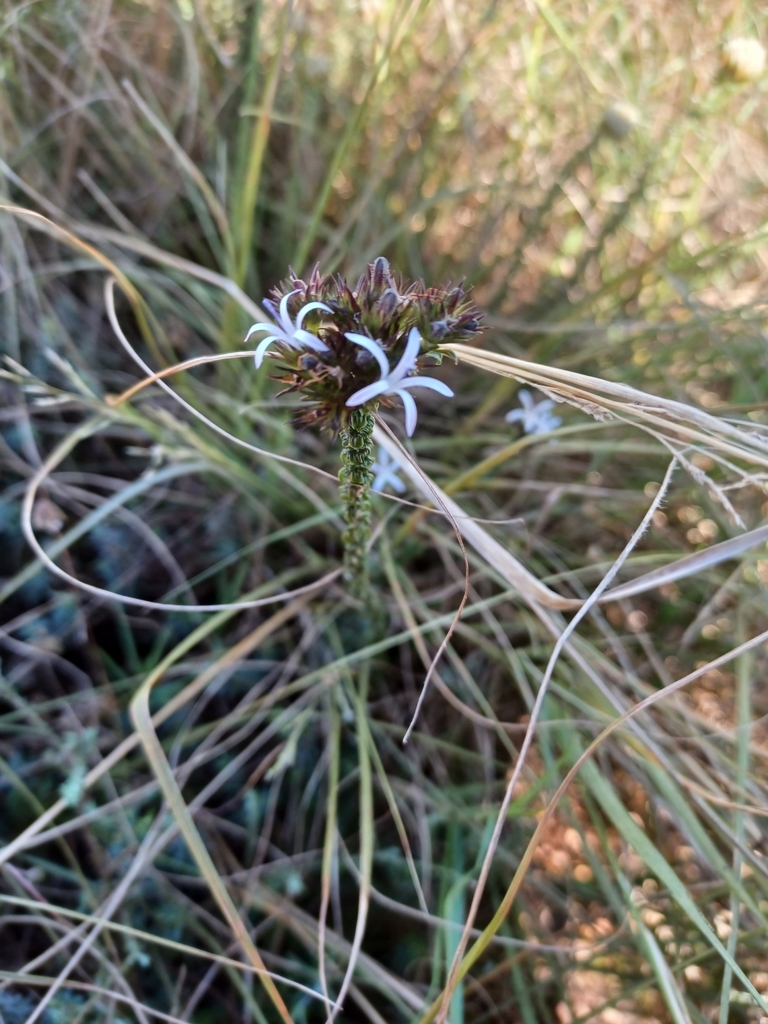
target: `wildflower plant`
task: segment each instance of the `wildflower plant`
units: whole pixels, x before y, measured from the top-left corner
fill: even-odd
[[[765,870],[759,856],[768,786],[761,748],[768,598],[760,552],[767,539],[763,270],[758,255],[768,198],[760,183],[764,58],[725,39],[762,29],[755,3],[726,24],[686,4],[668,5],[661,35],[648,5],[632,5],[625,28],[586,5],[564,5],[560,27],[531,9],[462,4],[448,28],[429,6],[374,5],[362,18],[357,5],[214,4],[99,4],[18,5],[4,47],[4,198],[49,214],[1,214],[3,250],[3,385],[1,545],[3,758],[0,798],[4,983],[25,992],[42,956],[47,1006],[5,989],[0,1010],[8,1018],[123,1017],[301,1022],[383,1019],[433,1024],[523,1017],[546,961],[545,1003],[561,1017],[601,1014],[620,989],[632,1015],[709,1020],[764,1013]],[[351,461],[373,415],[410,430],[446,420],[458,404],[415,384],[418,377],[462,382],[462,443],[436,443],[416,468],[377,424],[371,489],[395,494],[398,465],[408,498],[438,506],[442,516],[409,515],[407,531],[381,521],[380,591],[362,610],[337,601],[334,512],[339,443]],[[497,335],[479,347],[404,283],[350,284],[360,311],[333,279],[312,287],[310,253],[325,267],[363,267],[383,239],[392,258],[443,268],[434,280],[469,274]],[[295,376],[295,411],[326,431],[310,455],[249,390],[263,376]],[[399,742],[459,587],[456,531],[472,557],[460,633],[437,668],[407,746]],[[542,404],[554,396],[570,404],[568,443],[541,446]],[[103,321],[96,259],[122,283]],[[73,762],[66,737],[96,727],[99,748]],[[119,528],[123,553],[99,565],[101,531]],[[291,261],[298,272],[258,310],[253,302]],[[598,584],[599,564],[614,560],[624,542],[622,577]],[[460,365],[450,379],[429,355],[436,340]],[[68,1002],[66,985],[92,982],[87,1006]],[[598,469],[605,485],[599,503],[580,483]],[[522,401],[528,387],[535,418],[503,415]],[[19,521],[42,539],[31,560]],[[44,580],[46,557],[73,573]],[[532,71],[546,74],[547,89],[525,88]],[[346,488],[369,468],[345,464]],[[532,60],[509,62],[536,37]],[[255,320],[247,354],[233,350]]]
[[[252,326],[246,338],[261,333],[267,335],[256,345],[255,362],[259,368],[268,351],[280,368],[276,378],[285,386],[281,394],[296,393],[302,400],[296,423],[318,427],[341,437],[340,482],[346,528],[343,535],[345,578],[359,589],[365,577],[365,552],[370,533],[370,492],[374,482],[373,429],[376,410],[403,404],[407,436],[414,435],[418,412],[412,390],[427,389],[449,398],[454,394],[444,382],[420,372],[442,362],[441,345],[470,341],[480,330],[480,317],[462,284],[428,289],[421,280],[407,283],[392,273],[387,259],[379,256],[352,287],[340,275],[321,276],[317,267],[306,282],[293,274],[265,303],[276,315],[277,323],[261,322]]]

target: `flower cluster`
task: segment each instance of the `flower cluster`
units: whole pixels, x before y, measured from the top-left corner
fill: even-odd
[[[326,426],[335,431],[345,427],[353,410],[375,402],[391,407],[398,398],[404,406],[407,434],[413,435],[418,413],[411,390],[425,388],[451,398],[452,392],[442,381],[421,374],[427,357],[440,364],[443,355],[437,350],[443,343],[466,341],[480,331],[479,314],[469,301],[463,285],[427,289],[422,281],[406,284],[391,272],[388,262],[382,256],[368,267],[353,288],[338,275],[321,276],[316,268],[306,283],[293,274],[288,282],[273,292],[274,301],[264,300],[275,321],[255,324],[247,335],[263,334],[254,354],[257,368],[271,348],[284,368],[279,380],[286,386],[282,394],[298,392],[306,405],[297,422]]]

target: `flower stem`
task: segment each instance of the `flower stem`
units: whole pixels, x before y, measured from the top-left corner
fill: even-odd
[[[340,493],[344,506],[343,517],[347,527],[342,536],[344,547],[344,578],[351,586],[356,596],[362,596],[367,587],[366,546],[370,536],[372,466],[374,461],[372,439],[374,424],[373,413],[364,408],[355,408],[349,415],[346,427],[340,434],[342,446],[341,456],[342,466],[340,473]]]

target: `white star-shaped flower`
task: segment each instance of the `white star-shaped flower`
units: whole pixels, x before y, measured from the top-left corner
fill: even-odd
[[[313,310],[320,309],[332,314],[332,309],[322,302],[308,302],[301,308],[294,323],[288,314],[288,300],[301,290],[296,288],[281,299],[276,317],[278,324],[267,322],[256,323],[248,331],[245,339],[246,343],[255,332],[267,332],[268,336],[261,341],[255,351],[255,367],[260,368],[267,349],[273,342],[278,341],[292,348],[304,347],[317,352],[327,351],[328,346],[308,330],[301,328],[307,314]],[[267,298],[264,303],[268,310],[275,315],[274,306]]]
[[[382,493],[389,484],[396,492],[402,494],[406,489],[404,482],[398,477],[398,464],[384,447],[379,447],[377,458],[372,467],[375,476],[372,486],[372,490]]]
[[[401,398],[405,410],[406,432],[409,437],[413,435],[417,420],[417,406],[408,389],[422,387],[431,389],[446,397],[453,397],[453,391],[442,382],[432,378],[420,376],[410,377],[406,376],[415,368],[421,345],[421,335],[416,327],[410,330],[404,353],[394,369],[390,369],[389,363],[383,349],[380,344],[367,336],[355,333],[346,333],[344,337],[367,350],[378,362],[381,372],[380,380],[361,389],[352,395],[346,402],[347,407],[358,407],[380,396],[397,396]]]
[[[548,398],[536,403],[528,389],[523,389],[518,393],[523,408],[514,409],[505,415],[506,422],[521,422],[524,433],[529,434],[539,434],[548,433],[556,429],[562,423],[562,419],[550,413],[555,403]]]

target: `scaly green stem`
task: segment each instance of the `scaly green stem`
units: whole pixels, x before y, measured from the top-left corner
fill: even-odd
[[[342,450],[341,454],[342,468],[339,475],[341,485],[340,493],[344,506],[343,516],[347,527],[342,536],[344,547],[344,577],[357,596],[362,596],[367,584],[366,548],[370,535],[372,467],[374,459],[372,441],[374,415],[365,408],[357,408],[350,413],[346,427],[341,433]]]

